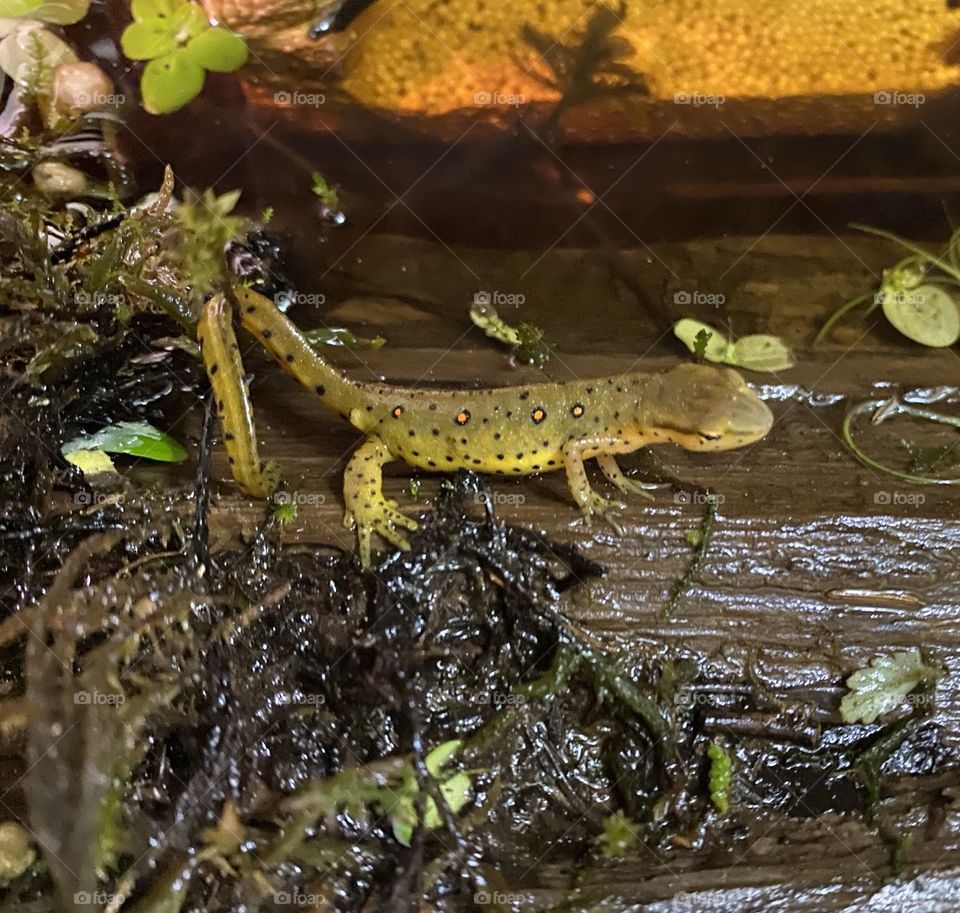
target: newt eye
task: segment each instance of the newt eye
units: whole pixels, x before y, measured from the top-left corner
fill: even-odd
[[[399,418],[404,411],[403,407],[398,405],[394,407],[391,413],[394,418]]]
[[[714,441],[718,440],[723,436],[719,433],[709,433],[701,432],[700,436],[704,439],[710,441]]]
[[[466,410],[462,410],[455,418],[455,421],[457,424],[462,426],[467,424],[470,419],[470,412]]]

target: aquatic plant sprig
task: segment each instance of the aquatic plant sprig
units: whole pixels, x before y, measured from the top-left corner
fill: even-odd
[[[835,310],[825,322],[815,338],[814,345],[822,342],[837,323],[856,308],[867,303],[864,315],[868,315],[881,306],[885,316],[898,331],[911,340],[930,347],[944,347],[952,345],[960,338],[960,310],[955,299],[942,286],[960,287],[960,230],[953,232],[944,256],[937,256],[891,232],[854,222],[851,228],[898,243],[911,254],[884,271],[879,289],[856,296]]]
[[[912,417],[943,424],[948,424],[960,428],[960,417],[938,412],[924,407],[907,404],[894,397],[886,399],[873,399],[862,402],[850,409],[844,418],[842,426],[842,437],[845,444],[861,462],[872,468],[911,484],[928,485],[960,485],[960,477],[939,478],[902,471],[881,463],[868,455],[854,442],[852,430],[855,419],[869,412],[873,412],[872,423],[878,424],[896,415],[908,415]]]

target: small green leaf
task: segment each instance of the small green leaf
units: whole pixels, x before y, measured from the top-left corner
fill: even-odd
[[[386,343],[385,338],[379,336],[371,338],[357,336],[347,329],[340,327],[322,327],[303,332],[305,336],[312,346],[317,347],[323,345],[327,346],[342,347],[352,350],[369,349],[378,349]]]
[[[729,808],[729,796],[732,779],[732,760],[729,754],[719,742],[715,740],[710,743],[707,751],[710,762],[708,778],[708,783],[711,800],[720,814],[726,814]]]
[[[943,673],[940,668],[926,663],[919,649],[915,649],[884,657],[875,658],[869,667],[856,671],[847,678],[846,683],[850,691],[841,701],[840,714],[845,723],[872,723],[880,716],[896,708],[912,690],[922,683],[934,681]]]
[[[906,337],[925,346],[942,347],[953,345],[960,337],[960,311],[953,297],[946,291],[938,286],[927,284],[906,291],[882,293],[882,306],[884,314],[893,326]]]
[[[151,114],[165,114],[178,110],[195,98],[202,89],[205,78],[204,69],[185,59],[182,51],[176,51],[166,56],[150,61],[145,68],[141,83],[141,90],[144,108]]]
[[[81,436],[63,445],[61,449],[65,456],[80,450],[100,450],[110,453],[118,453],[163,462],[179,462],[187,458],[187,453],[181,445],[168,435],[146,422],[122,422],[107,427],[93,434]]]
[[[81,470],[85,477],[91,477],[109,474],[116,474],[116,469],[111,459],[103,450],[95,449],[78,449],[63,454],[66,460]]]
[[[775,372],[791,368],[795,363],[789,348],[777,337],[764,334],[756,334],[743,337],[734,343],[728,363],[749,370],[760,372]]]
[[[311,189],[313,194],[317,196],[329,209],[334,210],[339,209],[340,201],[336,188],[330,185],[320,172],[314,172],[311,177],[312,183]]]
[[[184,53],[191,62],[209,71],[218,72],[231,72],[237,70],[246,63],[248,56],[247,46],[239,35],[224,28],[211,27],[194,36],[187,44]]]
[[[132,60],[150,60],[170,54],[176,50],[178,46],[176,39],[168,24],[158,19],[149,19],[132,23],[126,27],[121,36],[121,48],[125,56]]]
[[[425,766],[431,776],[438,777],[442,770],[455,756],[462,746],[462,740],[454,739],[443,743],[432,750],[425,756],[424,761]]]
[[[693,352],[711,362],[720,363],[726,362],[732,347],[729,341],[722,332],[706,324],[691,318],[683,318],[674,325],[674,334],[679,339]],[[704,345],[702,334],[710,334]]]
[[[43,0],[3,0],[0,4],[0,17],[5,18],[16,18],[26,16],[31,13],[40,6]]]

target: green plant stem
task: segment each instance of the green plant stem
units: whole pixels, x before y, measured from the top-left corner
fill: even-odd
[[[852,299],[832,313],[818,333],[814,340],[814,345],[818,345],[826,336],[837,322],[848,313],[870,298],[872,293],[868,292],[858,296]]]
[[[870,457],[853,441],[852,426],[854,419],[868,412],[879,409],[884,406],[888,407],[880,419],[881,421],[895,414],[904,414],[937,422],[960,425],[960,419],[918,407],[905,406],[899,403],[893,404],[888,400],[866,400],[852,408],[843,419],[842,434],[844,442],[860,461],[870,467],[909,483],[923,485],[953,485],[960,484],[960,478],[952,478],[938,479],[906,473],[883,464]]]
[[[891,232],[857,223],[851,223],[851,228],[893,241],[928,262],[936,266],[955,280],[960,282],[960,271],[951,264],[917,246],[911,242],[899,237]]]

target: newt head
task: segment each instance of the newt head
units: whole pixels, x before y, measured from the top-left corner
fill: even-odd
[[[773,425],[773,415],[770,409],[748,385],[737,371],[728,368],[694,364],[682,364],[656,376],[658,382],[653,387],[652,394],[644,403],[647,422],[662,432],[668,440],[694,451],[720,451],[741,447],[763,438]]]

